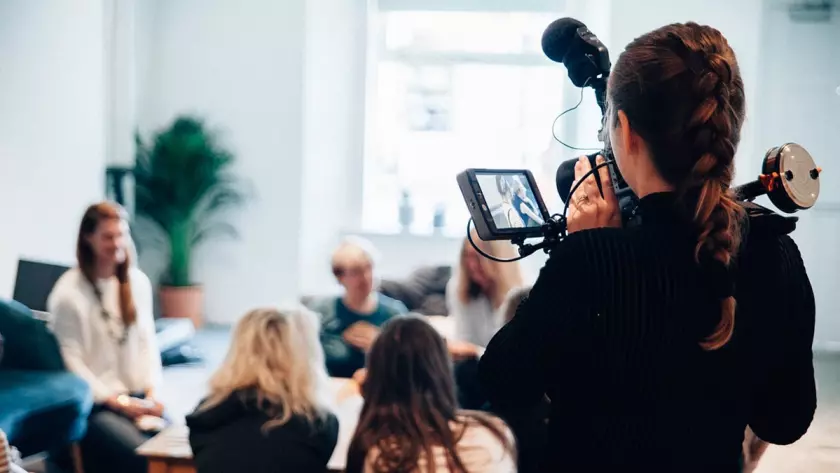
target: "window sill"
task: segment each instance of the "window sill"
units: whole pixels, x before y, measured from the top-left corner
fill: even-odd
[[[458,236],[447,233],[426,233],[404,232],[393,232],[365,230],[352,230],[346,229],[341,232],[342,237],[352,235],[374,240],[391,240],[414,241],[429,241],[452,242],[460,241],[465,236]]]

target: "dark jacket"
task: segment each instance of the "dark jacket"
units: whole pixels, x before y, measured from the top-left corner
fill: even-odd
[[[337,442],[338,430],[338,419],[331,414],[312,423],[303,417],[294,416],[285,424],[266,431],[262,427],[271,417],[257,407],[255,396],[247,393],[238,393],[206,411],[197,411],[189,415],[186,420],[190,431],[189,437],[198,473],[233,473],[238,472],[261,473],[324,472]]]
[[[738,257],[737,268],[722,276],[736,283],[734,291],[738,306],[733,339],[721,349],[705,352],[699,344],[720,322],[721,276],[702,269],[694,262],[695,231],[669,194],[654,194],[641,199],[642,225],[633,228],[588,230],[571,234],[553,250],[534,287],[511,321],[494,336],[481,360],[479,373],[487,395],[503,417],[537,405],[546,393],[552,402],[544,471],[738,472],[745,428],[749,424],[761,439],[787,445],[803,435],[812,421],[816,402],[811,348],[814,328],[814,296],[798,250],[788,235],[757,236],[752,231]]]

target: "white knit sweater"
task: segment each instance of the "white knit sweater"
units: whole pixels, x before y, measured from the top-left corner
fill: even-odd
[[[129,327],[124,344],[117,342],[124,330],[119,307],[119,284],[116,277],[97,281],[102,297],[101,305],[97,298],[93,287],[77,267],[66,272],[55,285],[48,299],[48,310],[53,314],[55,326],[54,330],[61,346],[62,355],[69,369],[86,381],[92,389],[95,402],[100,403],[114,395],[145,392],[158,387],[161,377],[161,360],[155,337],[152,287],[148,277],[137,268],[131,268],[129,275],[137,316],[137,322]]]

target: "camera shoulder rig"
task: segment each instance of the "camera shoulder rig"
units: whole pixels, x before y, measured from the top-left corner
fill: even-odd
[[[743,233],[746,238],[759,238],[776,237],[792,233],[796,228],[798,217],[788,216],[781,215],[769,209],[752,202],[740,202],[740,205],[745,209],[747,218],[744,221],[745,228]]]

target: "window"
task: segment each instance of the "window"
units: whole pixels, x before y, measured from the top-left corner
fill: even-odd
[[[545,154],[553,151],[552,122],[562,108],[562,90],[567,80],[565,68],[546,59],[540,45],[542,33],[548,24],[562,16],[559,12],[475,11],[427,11],[402,9],[397,11],[380,11],[373,17],[370,46],[367,126],[363,194],[362,226],[365,231],[392,233],[406,230],[416,234],[430,234],[435,231],[454,236],[463,235],[469,215],[455,180],[456,174],[470,167],[532,169],[547,200],[553,193],[554,169],[543,165]]]

